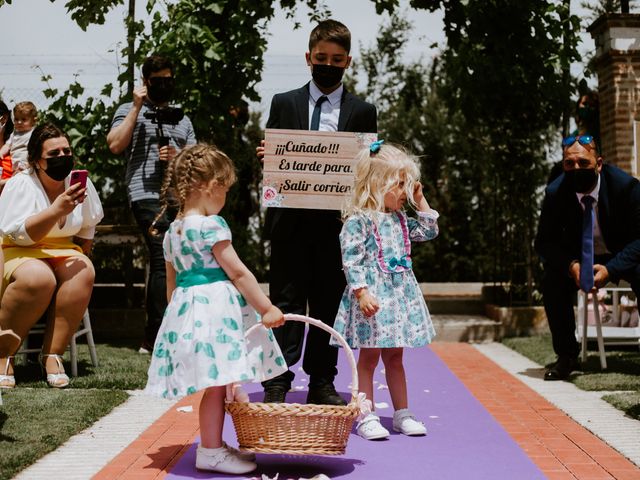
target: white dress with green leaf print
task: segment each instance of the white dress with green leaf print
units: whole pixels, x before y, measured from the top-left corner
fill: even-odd
[[[286,363],[271,331],[262,328],[256,329],[246,338],[245,333],[250,327],[260,321],[256,313],[226,276],[212,254],[212,247],[217,242],[231,239],[231,232],[225,220],[219,216],[191,215],[173,222],[166,234],[163,243],[165,259],[172,264],[177,274],[177,284],[165,313],[155,344],[149,369],[146,393],[167,398],[178,398],[212,386],[221,386],[236,382],[264,381],[286,371]],[[197,276],[202,273],[206,274],[205,279]],[[193,281],[194,275],[201,280]]]

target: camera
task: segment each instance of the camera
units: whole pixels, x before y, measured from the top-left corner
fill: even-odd
[[[157,125],[158,146],[163,147],[169,145],[170,141],[169,137],[165,136],[163,129],[163,125],[176,125],[184,118],[184,112],[181,108],[168,106],[162,107],[155,106],[143,113],[144,117],[151,120],[155,124]]]
[[[154,107],[144,113],[144,117],[151,120],[153,123],[158,124],[176,125],[184,118],[184,111],[180,108],[167,106],[165,107]]]

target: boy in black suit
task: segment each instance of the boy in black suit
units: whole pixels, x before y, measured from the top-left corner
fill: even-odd
[[[266,236],[271,240],[270,293],[271,301],[286,313],[307,314],[313,317],[332,327],[346,282],[342,269],[339,235],[341,228],[340,212],[328,210],[270,208],[267,212],[265,227]],[[347,26],[333,20],[326,20],[318,24],[310,34],[309,49],[305,56],[312,73],[312,81],[298,89],[274,95],[266,128],[377,133],[377,119],[376,108],[346,91],[341,81],[344,71],[351,63],[350,48],[351,36]],[[307,403],[345,405],[345,400],[336,393],[333,383],[337,370],[337,348],[329,346],[329,334],[312,326],[307,336],[302,369],[310,376]],[[295,364],[302,355],[305,325],[299,322],[290,322],[274,330],[288,366]],[[265,391],[264,403],[284,402],[294,376],[294,372],[288,371],[282,375],[263,383]],[[258,157],[264,156],[264,147],[257,147]]]

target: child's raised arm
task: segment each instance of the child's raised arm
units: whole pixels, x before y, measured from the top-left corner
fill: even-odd
[[[232,282],[249,303],[262,317],[262,322],[266,327],[271,328],[279,326],[284,323],[284,317],[281,311],[271,303],[269,299],[262,291],[255,277],[249,269],[243,263],[238,256],[229,240],[218,241],[213,247],[212,251],[215,258]]]

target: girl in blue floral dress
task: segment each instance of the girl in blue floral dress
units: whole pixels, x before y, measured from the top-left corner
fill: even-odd
[[[240,260],[231,244],[231,232],[225,220],[217,215],[224,205],[227,191],[236,178],[232,161],[215,147],[201,144],[186,148],[169,165],[162,192],[165,209],[170,190],[180,204],[178,216],[165,235],[163,244],[167,270],[167,292],[170,299],[156,340],[148,373],[147,393],[168,398],[178,398],[205,389],[199,409],[201,441],[197,451],[196,469],[238,474],[250,472],[256,468],[255,455],[229,447],[222,439],[225,396],[234,390],[227,387],[242,382],[267,380],[286,371],[286,364],[271,330],[255,328],[247,338],[244,332],[260,321],[255,312],[260,313],[263,326],[270,328],[284,324],[283,314],[261,290],[254,276]],[[236,400],[248,398],[236,390]]]
[[[417,159],[396,147],[378,141],[360,153],[356,162],[353,194],[345,212],[346,219],[340,235],[343,264],[347,283],[334,326],[352,348],[361,348],[358,360],[359,389],[373,402],[373,374],[381,356],[385,367],[386,377],[394,408],[393,429],[407,435],[424,435],[427,431],[423,423],[418,421],[408,409],[406,381],[402,360],[404,347],[420,347],[430,343],[435,334],[430,316],[421,291],[411,267],[411,242],[434,239],[438,235],[437,212],[429,207],[423,193]],[[368,440],[387,438],[389,433],[372,412],[358,423],[357,433]],[[408,217],[403,209],[407,202],[416,210],[417,218]]]

